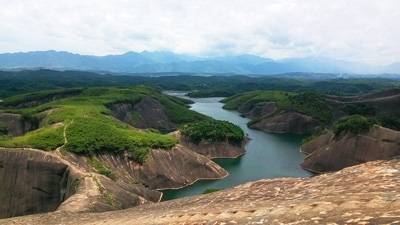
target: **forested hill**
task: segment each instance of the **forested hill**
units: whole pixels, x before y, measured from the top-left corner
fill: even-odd
[[[341,95],[351,95],[364,93],[382,89],[398,87],[400,83],[400,80],[381,78],[333,79],[329,79],[333,76],[326,76],[327,78],[313,74],[283,74],[272,76],[263,77],[241,76],[237,75],[233,76],[219,76],[215,75],[201,76],[194,74],[160,74],[122,75],[99,74],[94,72],[72,71],[43,70],[5,71],[0,71],[0,98],[4,98],[13,95],[48,89],[82,87],[107,86],[129,86],[141,84],[148,85],[166,90],[175,90],[188,91],[192,97],[230,96],[239,93],[254,90],[272,90],[295,91],[304,91],[311,90],[330,94]]]

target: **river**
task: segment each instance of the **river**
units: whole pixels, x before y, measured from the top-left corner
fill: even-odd
[[[189,98],[196,103],[191,105],[191,109],[219,120],[225,120],[240,126],[249,137],[251,139],[246,146],[246,154],[239,158],[235,159],[215,159],[214,161],[229,172],[229,176],[221,180],[205,181],[200,181],[190,186],[176,190],[168,190],[164,191],[163,200],[167,200],[200,194],[207,189],[215,188],[222,189],[238,185],[250,181],[268,178],[287,177],[306,177],[311,175],[302,169],[299,165],[302,161],[304,156],[299,150],[301,141],[303,137],[298,135],[268,134],[257,130],[249,129],[247,126],[249,119],[241,117],[238,112],[222,109],[223,103],[219,103],[222,98]],[[184,93],[180,92],[167,92],[167,94],[179,97],[184,97]]]

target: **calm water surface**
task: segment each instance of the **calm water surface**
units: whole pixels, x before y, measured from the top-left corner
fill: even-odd
[[[239,158],[235,159],[219,159],[213,160],[228,171],[230,175],[224,179],[211,181],[200,181],[188,187],[177,190],[170,190],[164,191],[163,200],[173,199],[188,196],[200,194],[205,190],[211,188],[223,189],[247,182],[266,178],[287,177],[303,177],[310,176],[309,173],[301,169],[299,165],[302,161],[304,156],[299,150],[301,141],[303,137],[294,135],[285,135],[267,134],[260,131],[249,129],[246,124],[250,120],[242,117],[235,111],[229,111],[222,108],[223,104],[219,102],[222,98],[204,98],[190,99],[196,103],[191,105],[191,109],[219,120],[226,120],[239,126],[247,133],[251,140],[246,146],[246,154]],[[167,92],[167,94],[183,97],[184,93],[180,92]]]

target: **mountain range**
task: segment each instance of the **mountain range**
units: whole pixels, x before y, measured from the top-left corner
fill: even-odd
[[[228,73],[241,74],[252,74],[256,75],[267,74],[275,74],[297,72],[330,73],[373,74],[383,73],[396,74],[400,74],[400,62],[385,66],[372,66],[359,63],[323,58],[312,57],[277,60],[247,54],[241,55],[234,55],[207,57],[203,57],[181,54],[165,51],[157,51],[129,52],[119,55],[111,55],[101,56],[83,55],[62,51],[51,51],[41,51],[0,54],[0,69],[7,70],[22,69],[43,68],[61,70],[78,70],[101,71],[120,73],[156,73],[175,72],[224,74]]]

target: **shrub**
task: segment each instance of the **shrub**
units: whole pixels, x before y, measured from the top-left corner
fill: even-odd
[[[326,123],[330,121],[332,117],[329,105],[326,102],[324,98],[320,95],[315,93],[309,92],[305,92],[303,93],[298,94],[290,96],[289,97],[290,104],[289,108],[311,116],[321,121]]]
[[[381,116],[377,118],[378,123],[382,126],[385,127],[395,130],[400,130],[400,118],[388,116]]]
[[[334,126],[334,132],[336,136],[349,132],[353,134],[359,134],[363,132],[367,132],[371,128],[374,123],[373,121],[365,117],[358,115],[354,115],[346,117],[345,117],[336,122]]]
[[[98,160],[94,158],[90,158],[88,161],[89,165],[91,165],[98,173],[108,177],[114,180],[115,179],[115,175],[113,173],[110,168],[109,168]]]
[[[191,142],[197,144],[203,140],[209,142],[215,142],[228,141],[234,144],[240,144],[244,139],[244,133],[241,128],[231,123],[226,121],[210,120],[201,121],[201,122],[186,124],[181,129],[182,134],[190,139]]]
[[[363,104],[347,104],[343,109],[347,114],[352,115],[357,115],[355,114],[366,116],[372,116],[376,114],[376,109],[371,106],[370,106]]]
[[[221,190],[217,188],[210,188],[205,190],[204,190],[202,194],[207,194],[219,191]]]

